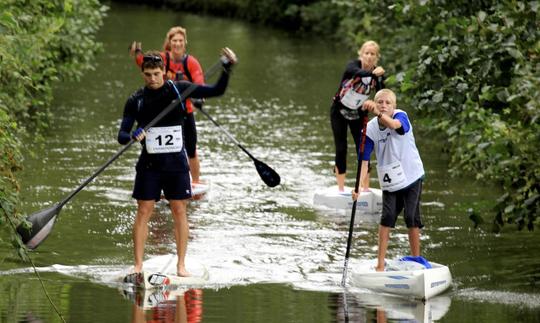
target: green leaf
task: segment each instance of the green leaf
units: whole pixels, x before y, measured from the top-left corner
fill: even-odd
[[[506,48],[506,50],[513,58],[518,59],[522,59],[523,57],[522,53],[518,50],[514,48]]]
[[[7,27],[9,29],[13,30],[18,29],[18,23],[14,16],[9,12],[8,11],[4,11],[0,16],[0,25]]]
[[[483,11],[479,11],[477,15],[478,19],[480,22],[484,22],[485,18],[487,17],[487,13]]]
[[[535,201],[539,198],[540,198],[540,194],[536,193],[524,201],[523,205],[526,207],[530,206],[530,205],[534,204]]]
[[[433,96],[432,101],[435,103],[439,103],[443,101],[444,95],[442,92],[438,92]]]

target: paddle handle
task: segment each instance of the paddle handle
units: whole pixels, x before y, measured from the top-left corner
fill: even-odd
[[[347,276],[348,264],[352,242],[352,237],[354,228],[355,216],[357,204],[357,199],[353,201],[347,242],[345,257],[343,274],[341,283],[342,287],[346,287],[346,280]],[[367,123],[368,118],[366,113],[363,117],[363,127],[361,137],[361,141],[360,145],[359,154],[354,191],[357,193],[359,188],[362,164],[362,160],[365,148],[366,133]]]

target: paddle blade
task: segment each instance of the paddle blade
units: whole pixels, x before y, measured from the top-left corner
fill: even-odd
[[[274,187],[280,184],[280,178],[279,174],[267,165],[264,163],[256,159],[254,159],[255,167],[261,178],[266,185],[270,187]]]
[[[24,244],[30,249],[35,249],[47,238],[50,233],[58,215],[62,207],[58,204],[28,216],[26,220],[31,223],[31,229],[26,228],[24,224],[21,224],[16,228]]]

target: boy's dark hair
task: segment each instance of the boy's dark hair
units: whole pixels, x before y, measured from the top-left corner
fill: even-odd
[[[141,65],[141,70],[143,71],[147,68],[153,69],[154,68],[158,68],[163,69],[164,65],[163,60],[159,51],[149,51],[145,53],[143,57],[143,61]]]

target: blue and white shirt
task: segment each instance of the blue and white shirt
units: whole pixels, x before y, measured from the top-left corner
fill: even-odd
[[[380,128],[377,116],[368,122],[363,160],[369,160],[371,152],[375,150],[379,180],[382,189],[392,192],[405,188],[425,175],[422,161],[415,143],[412,126],[405,111],[396,108],[392,117],[400,121],[403,126],[397,129]]]

